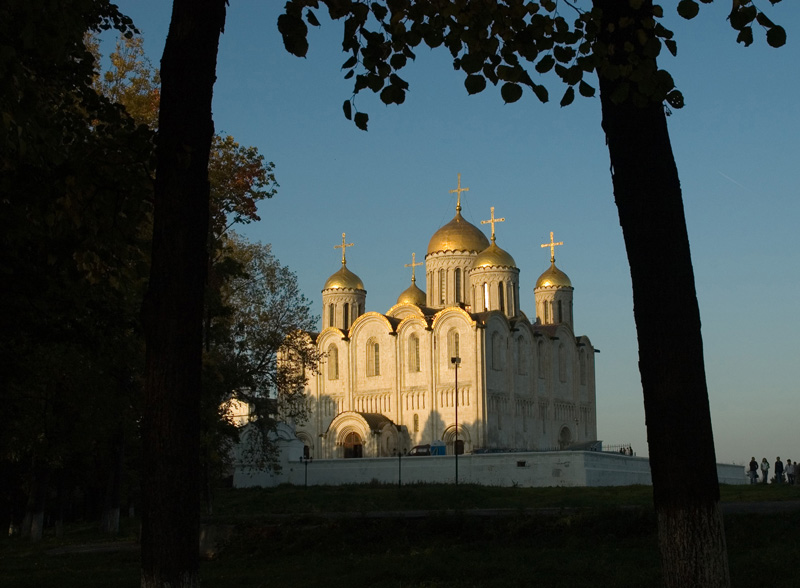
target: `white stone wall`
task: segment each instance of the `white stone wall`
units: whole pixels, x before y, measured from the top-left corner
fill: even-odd
[[[648,458],[628,457],[613,453],[586,452],[546,452],[462,455],[458,457],[459,482],[483,485],[533,487],[568,486],[575,487],[594,486],[651,485],[651,478]],[[314,460],[307,465],[307,485],[365,484],[375,481],[386,484],[435,483],[453,483],[455,479],[455,460],[453,456],[427,456],[429,457],[372,458],[341,460]],[[234,487],[273,486],[283,483],[302,485],[306,484],[306,465],[300,461],[301,449],[286,458],[281,475],[273,475],[266,472],[250,472],[237,467],[234,479]],[[717,464],[720,483],[745,485],[748,481],[742,466]]]

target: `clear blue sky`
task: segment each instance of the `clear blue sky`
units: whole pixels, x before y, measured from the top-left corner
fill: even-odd
[[[421,48],[403,76],[412,86],[404,105],[386,107],[372,94],[359,96],[357,106],[370,114],[370,130],[364,134],[342,116],[341,104],[352,92],[350,82],[342,80],[341,23],[327,22],[311,31],[308,58],[299,59],[285,52],[275,23],[284,1],[233,0],[220,48],[214,106],[215,128],[255,147],[276,165],[279,194],[260,208],[262,220],[243,231],[250,239],[272,244],[274,254],[297,274],[302,289],[319,315],[323,283],[340,265],[341,232],[356,246],[347,250],[348,267],[361,277],[367,290],[367,310],[385,312],[410,282],[411,253],[423,260],[431,234],[453,217],[456,174],[470,190],[464,197],[464,216],[474,224],[489,217],[490,205],[507,221],[497,226],[497,243],[513,255],[520,269],[522,309],[533,318],[533,285],[548,264],[549,231],[566,244],[556,250],[557,264],[574,282],[575,333],[588,335],[597,348],[597,434],[607,444],[630,443],[640,456],[648,454],[628,266],[614,202],[598,99],[580,99],[563,110],[557,105],[563,91],[556,79],[544,78],[552,100],[544,106],[528,93],[514,105],[504,105],[495,87],[468,97],[446,51]],[[785,48],[769,49],[761,33],[749,49],[737,44],[725,17],[731,3],[718,0],[691,22],[682,21],[669,6],[666,24],[677,33],[678,58],[664,54],[659,65],[671,71],[687,103],[669,119],[670,133],[682,184],[703,326],[707,373],[718,461],[744,463],[751,457],[800,459],[800,362],[798,296],[800,291],[799,98],[800,8],[789,0],[773,8],[764,0],[758,5],[789,32]],[[118,3],[143,32],[148,56],[158,65],[168,28],[171,3],[164,0],[123,0]],[[672,319],[681,321],[681,309],[675,307]]]

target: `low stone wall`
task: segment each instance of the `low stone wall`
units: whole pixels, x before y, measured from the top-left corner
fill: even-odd
[[[630,457],[612,453],[584,451],[560,451],[556,452],[539,452],[462,455],[458,457],[458,479],[460,483],[500,486],[539,487],[566,486],[596,486],[651,485],[649,458]],[[283,452],[284,458],[280,475],[263,471],[254,472],[238,466],[234,476],[234,487],[273,486],[286,483],[296,485],[329,485],[362,484],[373,482],[388,484],[433,483],[454,483],[456,465],[454,456],[442,456],[316,460],[305,463],[300,460],[301,450],[295,451],[291,448]],[[717,464],[721,484],[746,484],[747,480],[743,467]]]

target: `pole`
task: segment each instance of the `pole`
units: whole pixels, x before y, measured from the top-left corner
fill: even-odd
[[[454,444],[455,464],[455,484],[457,487],[459,481],[458,472],[458,368],[460,364],[460,357],[452,357],[450,361],[454,364],[455,372],[455,440]]]

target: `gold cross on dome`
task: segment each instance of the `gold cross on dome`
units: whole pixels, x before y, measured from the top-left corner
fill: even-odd
[[[412,253],[412,264],[405,264],[404,267],[412,267],[412,283],[415,282],[415,267],[419,266],[424,265],[422,262],[416,263],[415,260],[415,253]]]
[[[334,248],[342,248],[342,265],[346,265],[346,258],[345,254],[346,248],[354,246],[353,243],[346,244],[345,233],[342,233],[342,244],[334,246]]]
[[[559,246],[563,245],[563,242],[555,242],[553,237],[554,233],[551,230],[550,235],[550,243],[542,244],[541,245],[542,248],[549,247],[551,251],[551,263],[554,263],[554,254],[555,246]]]
[[[456,210],[459,211],[461,210],[461,192],[469,191],[469,188],[462,188],[460,181],[461,174],[459,172],[458,176],[458,183],[456,189],[449,190],[449,193],[457,193],[457,205]]]
[[[495,223],[501,222],[505,222],[505,218],[494,218],[494,212],[495,208],[491,206],[490,210],[491,212],[491,216],[490,220],[485,220],[481,221],[481,224],[491,224],[491,240],[494,241],[495,239]]]

